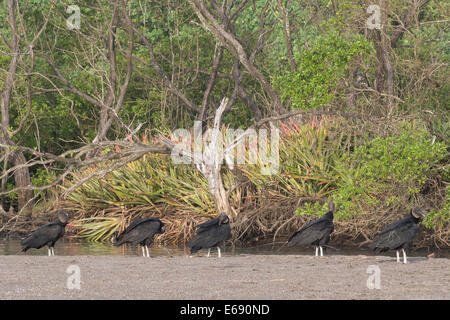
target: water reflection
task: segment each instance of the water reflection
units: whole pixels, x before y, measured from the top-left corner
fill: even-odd
[[[110,243],[97,243],[82,241],[74,241],[70,239],[62,239],[57,242],[55,246],[55,255],[71,256],[98,255],[128,255],[133,256],[142,255],[141,247],[130,245],[126,245],[119,247],[115,247]],[[260,245],[244,248],[235,248],[227,247],[224,251],[224,255],[243,255],[266,254],[299,254],[314,255],[314,248],[291,247],[268,244],[265,245]],[[0,255],[48,255],[47,246],[40,249],[30,249],[25,253],[21,252],[20,240],[0,240]],[[180,256],[189,254],[188,249],[172,246],[166,246],[162,247],[151,247],[150,252],[151,256]],[[346,248],[338,250],[329,249],[327,254],[358,255],[372,255],[371,251],[365,248]],[[424,249],[409,252],[408,256],[415,257],[425,257],[432,252]],[[450,258],[450,249],[439,251],[440,256]],[[387,256],[395,256],[395,252],[384,254]],[[214,255],[218,254],[214,248],[211,252]],[[199,254],[206,254],[206,249]]]
[[[120,247],[115,247],[109,243],[101,243],[77,241],[72,241],[65,239],[58,241],[55,245],[54,252],[55,250],[55,255],[72,256],[79,255],[142,255],[141,247],[130,245],[124,245]],[[20,240],[0,240],[0,255],[48,255],[48,250],[46,246],[40,249],[30,249],[25,253],[21,251]],[[150,247],[150,254],[155,256],[164,255],[185,255],[183,248],[173,247]]]

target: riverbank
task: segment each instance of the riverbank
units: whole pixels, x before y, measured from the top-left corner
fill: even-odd
[[[318,258],[308,255],[225,255],[221,258],[198,256],[190,258],[186,256],[156,256],[152,258],[145,258],[138,256],[31,256],[13,255],[0,257],[0,299],[450,299],[450,259],[441,258],[411,257],[408,264],[397,264],[395,260],[395,252],[385,256],[370,256],[360,255],[354,256],[334,255]],[[380,289],[368,289],[366,280],[374,274],[375,269],[379,270],[380,280]],[[68,289],[68,280],[72,279],[72,287],[76,287],[76,277],[79,270],[80,289]]]

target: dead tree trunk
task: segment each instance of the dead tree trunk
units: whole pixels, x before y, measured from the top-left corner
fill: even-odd
[[[221,172],[221,166],[223,158],[223,142],[220,129],[221,122],[223,113],[228,105],[228,99],[224,98],[216,112],[214,120],[214,126],[212,131],[210,144],[204,147],[203,158],[203,164],[197,166],[197,167],[207,179],[210,193],[211,193],[215,202],[218,213],[224,212],[228,215],[230,212],[229,200],[222,181]]]
[[[13,160],[13,164],[19,168],[15,170],[14,174],[15,184],[16,188],[27,188],[31,186],[31,179],[29,171],[27,166],[25,166],[27,161],[23,153],[19,152],[14,152],[12,156]],[[26,215],[30,215],[33,202],[32,200],[33,196],[33,191],[29,189],[23,189],[18,191],[18,212],[21,212]]]
[[[173,154],[181,155],[190,159],[207,180],[209,190],[215,203],[218,213],[225,212],[228,216],[230,213],[230,206],[228,196],[223,184],[221,173],[221,169],[223,157],[223,142],[220,128],[222,116],[228,105],[228,99],[224,98],[216,112],[214,120],[214,125],[210,134],[211,138],[210,143],[204,146],[203,152],[199,152],[195,150],[192,152],[177,146],[171,141],[163,137],[162,138],[163,143],[173,150]],[[203,143],[203,137],[201,137],[202,141]],[[202,132],[200,127],[200,133]]]

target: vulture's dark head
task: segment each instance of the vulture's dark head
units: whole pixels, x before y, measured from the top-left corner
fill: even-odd
[[[229,224],[229,218],[226,214],[225,212],[221,212],[218,218],[219,218],[219,223],[218,223],[219,225],[224,224]]]
[[[165,224],[162,222],[160,222],[159,234],[160,233],[161,234],[165,232]]]
[[[119,232],[117,231],[115,231],[112,235],[110,240],[113,244],[116,243]]]
[[[333,212],[334,214],[335,209],[335,205],[333,199],[331,199],[328,205],[328,212]]]
[[[57,211],[58,220],[62,225],[66,225],[68,222],[69,218],[67,210],[63,209]]]
[[[424,218],[426,214],[420,207],[417,206],[415,207],[411,210],[411,214],[414,218],[419,219]]]

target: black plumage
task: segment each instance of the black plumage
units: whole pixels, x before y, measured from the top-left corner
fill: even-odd
[[[335,207],[332,199],[328,206],[328,212],[321,218],[313,221],[303,227],[298,231],[291,235],[288,241],[288,246],[303,245],[314,245],[316,248],[315,255],[318,256],[318,251],[320,248],[320,255],[323,256],[323,249],[322,247],[327,245],[330,238],[330,234],[334,231],[334,227],[333,220]]]
[[[29,248],[34,248],[38,249],[46,245],[48,246],[48,256],[54,255],[54,246],[57,240],[58,240],[64,235],[65,231],[65,227],[68,221],[68,216],[65,210],[59,210],[57,213],[59,219],[55,221],[42,226],[34,231],[27,237],[21,241],[22,252],[26,252]]]
[[[165,232],[165,227],[164,223],[157,218],[140,218],[132,221],[130,225],[119,235],[115,234],[113,237],[113,246],[119,246],[125,243],[140,244],[142,247],[143,256],[150,257],[148,247],[152,244],[155,234],[161,234]]]
[[[190,249],[191,255],[202,249],[208,249],[208,257],[210,256],[210,252],[211,248],[216,247],[218,251],[219,259],[221,256],[221,254],[219,245],[224,241],[230,238],[231,233],[231,229],[229,221],[229,217],[223,212],[216,218],[212,219],[197,226],[197,232],[195,236],[189,241],[187,245]]]
[[[397,263],[400,263],[399,250],[401,249],[403,253],[404,263],[407,263],[405,248],[409,247],[418,232],[418,224],[425,215],[420,207],[414,207],[410,212],[410,214],[406,217],[389,225],[379,233],[369,245],[376,254],[390,250],[396,250],[397,259]]]

